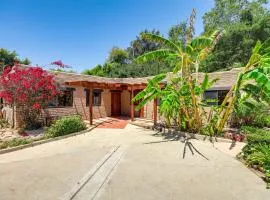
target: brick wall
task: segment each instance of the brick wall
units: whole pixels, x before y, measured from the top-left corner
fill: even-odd
[[[89,120],[89,108],[86,104],[86,94],[83,87],[74,87],[73,96],[73,106],[71,107],[57,108],[48,108],[44,110],[43,114],[43,118],[46,116],[57,116],[57,117],[61,116],[65,116],[77,114],[81,115],[83,119],[88,120]],[[99,106],[93,106],[93,118],[98,118],[102,117],[111,116],[111,95],[110,90],[103,90],[101,93],[101,105]]]
[[[72,115],[77,115],[75,114],[81,115],[84,120],[89,120],[89,107],[86,106],[86,94],[83,87],[74,87],[73,96],[73,106],[67,107],[63,107],[47,108],[42,111],[41,120],[45,122],[45,119],[50,117],[55,118]],[[96,118],[111,116],[111,94],[110,90],[106,89],[101,92],[101,106],[93,106],[93,117]],[[125,116],[130,116],[130,93],[127,89],[121,92],[121,114]],[[153,119],[153,101],[147,103],[144,109],[144,117],[148,119]],[[5,107],[6,111],[6,117],[12,125],[12,109],[8,107]],[[17,129],[21,125],[20,121],[20,117],[18,113],[15,113],[15,126]],[[137,112],[137,116],[135,112],[135,117],[139,117],[139,112]]]

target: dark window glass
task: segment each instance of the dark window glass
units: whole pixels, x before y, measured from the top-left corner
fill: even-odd
[[[213,91],[206,91],[204,94],[204,98],[203,98],[205,103],[208,105],[221,105],[228,92],[228,90],[217,90]]]
[[[89,89],[85,89],[86,101],[86,106],[89,106],[89,94],[90,90]]]
[[[58,106],[61,107],[66,107],[73,106],[73,91],[67,90],[63,91],[62,91],[60,95],[58,97]]]
[[[4,99],[0,98],[0,109],[4,108],[3,107],[3,100]]]
[[[61,90],[59,95],[53,98],[51,102],[49,103],[48,107],[72,107],[73,105],[73,90],[75,89],[71,88],[66,88],[63,90]]]
[[[101,104],[101,90],[93,90],[93,106],[100,106]]]
[[[92,97],[93,105],[94,106],[100,106],[101,104],[101,94],[102,90],[96,89],[95,90],[94,88]],[[86,99],[86,106],[89,106],[89,94],[90,90],[89,89],[85,89]]]
[[[218,105],[218,91],[206,91],[204,92],[204,96],[203,98],[204,102],[208,105]]]
[[[161,102],[161,99],[159,98],[157,98],[157,106],[160,106]]]
[[[221,105],[226,96],[229,91],[227,90],[221,90],[219,91],[218,92],[218,104]]]

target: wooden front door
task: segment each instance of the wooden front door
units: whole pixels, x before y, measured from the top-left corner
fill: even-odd
[[[114,116],[120,116],[121,114],[121,92],[117,92],[113,91],[111,93],[111,115]]]

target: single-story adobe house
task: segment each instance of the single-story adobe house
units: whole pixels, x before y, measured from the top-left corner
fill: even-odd
[[[42,119],[46,123],[50,120],[63,116],[79,114],[83,119],[88,120],[92,124],[94,119],[98,118],[116,116],[124,116],[129,117],[132,121],[136,118],[143,118],[150,119],[157,121],[159,117],[157,109],[159,101],[155,100],[146,105],[139,111],[135,111],[136,103],[131,103],[131,100],[135,95],[146,87],[148,79],[152,77],[138,78],[110,78],[62,72],[54,72],[56,81],[62,91],[62,95],[55,98],[46,109],[43,110],[42,115]],[[210,80],[218,78],[220,79],[214,84],[215,85],[204,93],[204,98],[216,99],[218,103],[221,103],[226,94],[236,80],[238,73],[243,69],[239,68],[235,68],[229,71],[226,71],[209,73]],[[13,118],[11,109],[6,106],[1,110],[5,110],[5,118],[11,123]],[[15,127],[20,127],[20,118],[17,114],[14,118],[15,120]],[[199,81],[203,81],[204,73],[199,73]]]

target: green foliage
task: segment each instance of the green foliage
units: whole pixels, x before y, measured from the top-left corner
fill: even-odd
[[[117,47],[112,48],[109,54],[107,61],[102,65],[98,65],[95,67],[84,71],[83,74],[100,76],[109,77],[119,77],[123,78],[128,77],[143,77],[152,76],[161,73],[165,73],[171,71],[173,67],[169,62],[165,61],[154,62],[152,61],[141,63],[134,62],[134,59],[143,54],[152,51],[160,49],[162,45],[156,42],[151,41],[146,38],[139,37],[145,33],[149,33],[157,35],[160,35],[159,31],[153,30],[151,31],[145,30],[138,35],[135,40],[131,41],[129,46],[125,49],[121,49]]]
[[[64,117],[58,120],[56,120],[54,124],[49,128],[48,129],[45,134],[46,137],[56,137],[69,134],[76,132],[78,132],[86,129],[86,125],[85,124],[82,120],[80,116],[71,116],[67,117]]]
[[[267,115],[262,114],[258,114],[255,118],[253,123],[251,123],[255,126],[262,127],[269,127],[270,129],[270,118],[269,114]]]
[[[257,165],[263,167],[267,164],[270,164],[270,146],[269,144],[265,144],[259,143],[258,144],[248,145],[245,147],[244,147],[243,151],[245,159],[248,165],[252,166],[253,165]]]
[[[219,28],[227,29],[231,24],[242,22],[245,23],[252,23],[253,20],[257,20],[261,18],[268,12],[266,8],[264,8],[264,6],[267,2],[267,0],[261,0],[257,1],[255,0],[251,1],[245,0],[215,0],[215,6],[209,12],[205,13],[203,17],[204,27],[206,32],[211,32]]]
[[[243,102],[247,103],[248,100],[260,101],[264,101],[269,104],[270,86],[269,66],[270,56],[269,52],[270,46],[270,38],[263,43],[258,41],[253,49],[251,55],[242,71],[238,75],[236,83],[232,86],[230,90],[227,94],[218,111],[215,115],[219,118],[216,124],[212,124],[219,135],[222,131],[222,130],[235,109],[237,112],[237,108]]]
[[[231,126],[235,127],[239,127],[243,125],[248,125],[252,124],[253,126],[264,127],[270,126],[269,108],[269,105],[264,102],[260,101],[256,101],[250,97],[246,97],[239,100],[237,104],[235,106],[230,122]]]
[[[30,62],[28,58],[24,59],[23,60],[18,58],[18,54],[14,51],[12,51],[12,52],[2,48],[0,48],[0,75],[4,69],[8,66],[13,66],[16,62],[19,63],[27,65],[31,63]]]
[[[207,33],[212,30],[223,28],[225,33],[213,51],[213,52],[200,66],[201,70],[205,72],[209,72],[225,70],[241,66],[242,68],[252,53],[252,49],[258,40],[263,42],[270,37],[270,11],[263,7],[264,2],[253,1],[251,2],[244,0],[238,0],[234,1],[226,0],[216,0],[216,4],[212,11],[205,14],[203,18],[204,19],[205,31]]]
[[[5,148],[18,146],[32,143],[33,141],[29,139],[13,138],[15,139],[13,139],[9,141],[5,141],[1,142],[0,140],[0,149],[5,149]]]
[[[200,102],[200,97],[206,89],[212,86],[216,79],[210,82],[207,73],[201,84],[198,83],[198,76],[195,77],[191,76],[191,72],[195,70],[198,74],[198,68],[200,61],[204,59],[210,51],[216,40],[216,38],[220,35],[215,33],[213,37],[199,37],[188,41],[184,47],[180,40],[175,41],[156,35],[147,33],[143,33],[141,37],[162,44],[163,48],[155,51],[148,52],[136,58],[136,62],[140,63],[152,61],[169,60],[175,64],[173,71],[173,73],[168,76],[166,81],[166,85],[161,89],[161,85],[164,85],[163,81],[167,75],[161,74],[156,76],[151,80],[148,83],[147,87],[134,98],[133,101],[141,101],[137,108],[138,110],[140,108],[150,101],[157,98],[160,99],[160,103],[159,110],[161,114],[166,120],[167,126],[175,126],[181,130],[185,130],[191,132],[198,132],[202,126],[202,116],[203,111]],[[189,28],[191,30],[192,23]],[[190,38],[188,34],[186,38]]]
[[[168,35],[169,39],[174,42],[181,41],[184,47],[186,45],[188,38],[187,40],[188,27],[187,22],[184,21],[180,23],[171,27],[169,30]]]
[[[247,135],[247,140],[249,144],[256,143],[263,143],[270,144],[270,131],[260,128],[249,126],[242,126],[240,129],[241,132]]]
[[[82,73],[86,75],[91,75],[100,76],[102,77],[106,75],[104,71],[104,69],[102,65],[97,65],[97,66],[91,69],[84,70]]]
[[[246,134],[248,143],[242,150],[242,156],[243,158],[249,166],[254,167],[265,173],[266,178],[264,179],[267,183],[267,188],[269,188],[270,184],[270,131],[268,130],[261,129],[256,127],[246,126],[242,126],[241,128],[241,132]]]
[[[55,73],[59,72],[72,73],[76,73],[76,71],[72,69],[66,69],[58,68],[56,69],[51,69],[48,71],[57,72]]]
[[[144,54],[148,52],[154,51],[161,48],[162,46],[161,44],[151,41],[140,36],[143,35],[141,34],[148,33],[161,36],[160,35],[160,32],[154,29],[154,30],[151,31],[145,30],[139,33],[135,40],[131,41],[129,47],[125,50],[127,51],[129,56],[128,56],[131,61],[139,56]]]
[[[0,129],[6,128],[10,126],[9,125],[8,121],[2,118],[0,118]]]
[[[124,50],[118,47],[114,47],[110,50],[109,55],[108,62],[111,63],[113,63],[126,64],[127,62],[128,57],[128,53]]]

